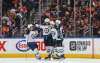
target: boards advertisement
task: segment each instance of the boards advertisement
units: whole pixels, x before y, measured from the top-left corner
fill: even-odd
[[[68,38],[63,41],[64,47],[64,54],[65,58],[92,58],[92,39],[88,38],[87,39],[85,38],[72,38],[68,39]]]
[[[64,56],[66,58],[100,58],[100,44],[99,46],[100,42],[99,42],[100,40],[99,38],[92,39],[90,38],[66,38],[63,40]],[[18,39],[20,38],[16,39],[10,38],[8,39],[0,39],[0,58],[35,58],[35,54],[34,54],[35,52],[30,49],[27,45],[27,41],[26,38],[22,38]],[[36,42],[38,46],[37,50],[38,49],[40,54],[42,55],[40,56],[45,56],[47,54],[46,49],[46,45],[45,47],[44,40],[41,38],[37,39],[35,39]]]

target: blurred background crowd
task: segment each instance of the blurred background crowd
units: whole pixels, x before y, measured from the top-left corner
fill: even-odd
[[[43,24],[45,18],[49,18],[51,20],[49,21],[54,21],[58,19],[61,20],[61,24],[63,27],[64,33],[64,37],[100,37],[100,0],[2,0],[2,6],[0,6],[2,9],[0,19],[0,37],[24,37],[24,33],[25,35],[27,32],[27,28],[28,24],[34,24],[38,23],[39,24]]]

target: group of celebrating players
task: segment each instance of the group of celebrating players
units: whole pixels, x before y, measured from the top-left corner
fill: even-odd
[[[35,38],[38,38],[38,33],[39,31],[35,28],[42,29],[40,31],[44,32],[42,33],[43,35],[44,43],[46,47],[46,50],[48,54],[48,57],[46,58],[53,58],[58,59],[63,57],[63,50],[64,52],[62,43],[63,41],[63,26],[61,25],[61,21],[59,20],[54,21],[50,21],[49,17],[48,19],[47,17],[44,21],[44,24],[43,25],[39,24],[33,24],[35,25],[29,24],[28,26],[29,32],[27,38],[27,43],[30,49],[33,51],[37,50],[37,43],[35,42]],[[39,56],[39,55],[40,54],[36,55]]]

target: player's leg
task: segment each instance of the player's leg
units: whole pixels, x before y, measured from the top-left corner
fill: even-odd
[[[33,52],[36,47],[37,49],[37,44],[34,42],[28,42],[27,44],[29,48],[30,48]]]
[[[63,40],[56,40],[55,44],[54,53],[52,53],[56,56],[53,58],[58,59],[59,59],[63,57],[64,48],[63,48],[62,44]]]
[[[28,42],[27,44],[29,48],[33,51],[33,54],[35,54],[36,58],[41,58],[39,56],[39,52],[37,48],[38,47],[36,42]]]
[[[46,51],[49,57],[48,51],[49,52],[50,52],[49,48],[48,45],[49,47],[48,36],[46,35],[42,36],[44,37],[44,41],[46,49]],[[47,57],[46,56],[46,58],[47,58]]]
[[[44,37],[45,44],[46,46],[46,48],[48,55],[47,59],[51,58],[52,51],[53,49],[53,45],[52,36],[50,35],[48,35],[46,40]]]
[[[56,43],[57,43],[56,39],[52,39],[52,44],[53,48],[52,53],[51,55],[54,60],[56,56],[57,51],[56,53],[56,45],[57,47]]]
[[[57,50],[56,46],[57,48],[57,40],[55,38],[53,41],[54,48],[53,49],[52,57],[55,59],[59,58],[60,57],[56,54],[58,54]]]

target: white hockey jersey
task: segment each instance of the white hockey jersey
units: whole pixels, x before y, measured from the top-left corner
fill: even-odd
[[[53,39],[57,39],[58,37],[58,33],[56,28],[52,28],[50,33],[51,33]]]
[[[35,38],[37,37],[38,33],[38,31],[30,31],[29,35],[27,37],[27,42],[35,42]]]
[[[58,36],[57,40],[59,40],[63,39],[63,27],[56,28],[57,30]]]
[[[37,23],[36,27],[41,28],[43,31],[43,35],[49,35],[50,33],[51,27],[48,25],[38,25]]]

